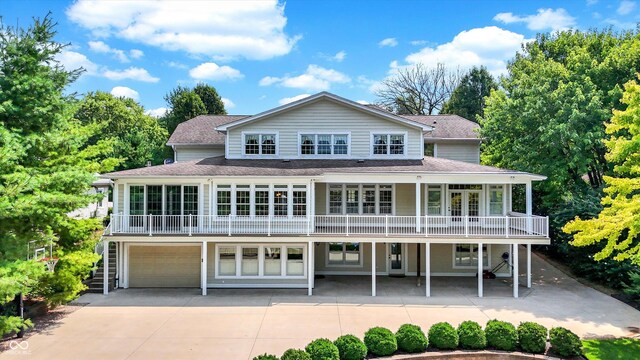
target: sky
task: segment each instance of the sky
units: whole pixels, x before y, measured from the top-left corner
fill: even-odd
[[[421,63],[431,67],[441,62],[452,69],[483,65],[496,76],[506,73],[506,65],[526,41],[530,41],[539,33],[568,29],[635,29],[640,19],[640,0],[506,1],[428,1],[406,0],[384,1],[329,0],[251,1],[34,1],[0,0],[0,15],[5,26],[28,26],[34,17],[44,17],[49,11],[57,24],[56,41],[70,44],[57,58],[68,69],[84,68],[86,72],[67,90],[80,94],[98,90],[135,99],[152,115],[160,115],[167,109],[163,96],[178,85],[193,87],[199,82],[210,84],[218,90],[229,114],[255,114],[321,91],[328,91],[355,101],[376,103],[375,91],[381,81],[400,68]]]

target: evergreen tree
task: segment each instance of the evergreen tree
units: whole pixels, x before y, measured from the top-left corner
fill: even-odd
[[[460,83],[453,92],[450,98],[444,104],[441,113],[448,114],[456,114],[472,121],[477,122],[477,116],[484,116],[485,98],[490,95],[491,91],[497,89],[497,84],[492,76],[485,67],[474,67],[465,75],[461,79]]]

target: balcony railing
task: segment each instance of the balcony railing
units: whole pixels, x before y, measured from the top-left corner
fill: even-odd
[[[225,216],[197,215],[112,215],[109,234],[146,235],[267,235],[317,235],[354,236],[359,235],[445,237],[497,237],[501,238],[534,237],[548,237],[548,217],[534,216],[514,213],[509,216],[400,216],[318,215],[313,217]]]

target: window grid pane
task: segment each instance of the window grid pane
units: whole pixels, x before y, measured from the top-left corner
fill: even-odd
[[[303,256],[304,252],[304,248],[300,247],[287,247],[287,275],[293,275],[300,276],[304,275],[304,261]]]
[[[274,216],[288,216],[288,190],[274,190]]]
[[[255,216],[269,216],[269,192],[265,190],[255,190]]]
[[[275,136],[274,134],[264,134],[266,135],[261,135],[261,153],[264,155],[273,155],[276,153]]]
[[[250,155],[259,154],[259,145],[258,147],[259,136],[257,135],[246,135],[245,138],[245,154]]]
[[[264,267],[263,272],[265,276],[281,276],[281,247],[264,247]]]
[[[241,275],[246,276],[258,276],[258,247],[243,247],[242,250]]]
[[[293,215],[296,216],[306,216],[307,207],[306,198],[306,191],[293,191]]]
[[[236,254],[236,247],[230,247],[219,247],[219,266],[218,271],[219,275],[226,276],[236,276],[236,263],[235,258]]]
[[[131,215],[144,215],[144,186],[130,186],[130,196],[129,194],[130,207],[129,211]]]
[[[147,185],[147,215],[162,215],[162,191],[163,185]]]
[[[342,214],[342,186],[338,185],[339,186],[331,185],[329,193],[329,214]]]
[[[217,216],[227,216],[231,214],[231,190],[218,190],[217,195]]]
[[[250,198],[251,192],[248,190],[236,190],[236,216],[250,216]]]

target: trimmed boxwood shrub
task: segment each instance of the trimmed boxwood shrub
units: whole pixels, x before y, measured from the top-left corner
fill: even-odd
[[[387,356],[393,354],[397,349],[397,343],[395,335],[388,329],[381,327],[375,327],[370,329],[365,333],[364,342],[369,352],[377,356]]]
[[[542,354],[546,351],[547,337],[547,329],[543,326],[534,322],[522,322],[517,329],[517,334],[521,349],[525,352],[537,354]]]
[[[365,358],[367,354],[367,348],[363,342],[360,339],[353,335],[348,334],[338,337],[334,342],[339,351],[339,356],[341,360],[361,360]]]
[[[485,349],[487,345],[486,335],[484,331],[478,323],[473,321],[463,321],[458,327],[457,331],[459,339],[459,346],[465,349]]]
[[[305,351],[310,355],[312,360],[340,360],[338,348],[329,340],[325,338],[321,338],[313,341],[306,346]]]
[[[555,327],[550,330],[550,338],[551,350],[555,353],[564,357],[578,356],[582,354],[582,343],[577,335],[568,329],[561,327]]]
[[[487,324],[485,331],[488,346],[495,348],[499,350],[513,351],[516,349],[518,341],[516,329],[511,323],[495,320],[490,320]]]
[[[459,338],[456,330],[453,326],[446,322],[441,322],[433,325],[430,329],[428,335],[429,341],[432,346],[438,349],[454,349],[458,347]]]
[[[264,353],[266,354],[259,355],[253,358],[253,360],[279,360],[279,358],[277,356],[268,354]]]
[[[410,353],[418,352],[422,352],[426,350],[428,346],[428,340],[426,336],[420,327],[416,325],[408,324],[403,324],[396,333],[396,336],[398,347],[401,350]]]
[[[296,349],[287,349],[283,354],[280,359],[281,360],[312,360],[311,356],[306,352],[304,350]]]

